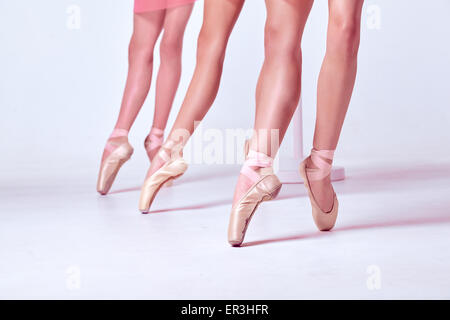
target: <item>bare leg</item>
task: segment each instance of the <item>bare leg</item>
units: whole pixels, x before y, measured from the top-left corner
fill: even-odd
[[[267,16],[265,31],[265,60],[260,75],[257,88],[256,99],[255,136],[251,139],[250,149],[275,157],[279,145],[271,145],[271,132],[277,132],[280,144],[284,136],[299,101],[301,86],[301,41],[305,24],[314,0],[266,0]],[[241,174],[237,183],[233,203],[238,202],[251,186],[253,182],[245,175]]]
[[[329,20],[326,53],[321,70],[318,83],[317,114],[314,138],[314,148],[318,150],[335,150],[336,148],[353,90],[357,71],[357,57],[360,39],[360,29],[363,0],[329,0]],[[334,192],[329,176],[319,181],[311,181],[311,187],[314,197],[323,211],[327,212],[332,209]],[[315,167],[310,160],[307,167]]]
[[[128,144],[128,132],[134,122],[137,115],[143,104],[149,89],[151,80],[153,61],[153,54],[154,46],[162,28],[162,24],[164,20],[164,10],[134,15],[134,29],[129,48],[129,67],[127,80],[119,115],[115,128],[109,138],[105,147],[102,157],[102,163],[119,145]]]
[[[193,8],[193,3],[187,5],[179,6],[172,8],[166,9],[163,27],[164,31],[160,45],[160,55],[161,61],[157,77],[156,88],[155,110],[153,120],[152,128],[157,128],[151,133],[163,138],[163,132],[166,127],[168,119],[178,87],[180,81],[182,65],[182,50],[184,33]],[[152,148],[149,155],[152,160],[159,148]]]
[[[137,116],[147,96],[150,87],[153,67],[153,53],[155,44],[162,30],[165,14],[165,10],[161,10],[144,13],[134,14],[134,29],[129,48],[129,67],[127,80],[119,115],[115,128],[129,131]]]
[[[166,126],[169,115],[179,83],[181,75],[182,51],[184,32],[193,8],[193,4],[167,9],[163,27],[164,31],[160,45],[160,53],[161,61],[158,73],[156,85],[156,94],[155,113],[152,126],[164,130]]]
[[[179,136],[179,132],[187,132],[182,141],[184,145],[190,136],[194,131],[194,122],[202,120],[210,108],[217,94],[220,82],[227,43],[232,30],[242,8],[244,0],[205,0],[204,7],[204,19],[198,40],[197,61],[196,68],[185,98],[177,117],[168,139],[171,140],[178,140]],[[156,156],[150,167],[147,177],[157,170],[164,164],[164,160]]]

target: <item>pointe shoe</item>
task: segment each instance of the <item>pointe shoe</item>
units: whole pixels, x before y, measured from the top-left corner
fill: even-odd
[[[150,161],[150,163],[153,159],[153,153],[154,155],[157,150],[159,150],[162,145],[164,138],[164,131],[161,129],[153,127],[144,142],[144,147]],[[164,184],[164,187],[170,187],[173,185],[173,181],[171,180]]]
[[[281,189],[282,184],[273,172],[272,166],[272,161],[266,162],[267,167],[261,167],[255,171],[249,167],[252,166],[265,165],[258,161],[254,162],[253,156],[257,153],[251,150],[249,152],[249,156],[241,172],[255,182],[247,192],[232,209],[230,219],[228,230],[228,242],[233,246],[241,246],[245,236],[250,221],[258,207],[262,202],[274,199],[278,194]],[[272,159],[265,155],[263,155],[267,158]]]
[[[312,213],[313,219],[317,227],[321,231],[329,231],[334,227],[337,219],[339,202],[335,193],[334,192],[333,208],[328,212],[324,212],[317,203],[312,192],[310,185],[311,178],[308,178],[308,171],[309,171],[314,180],[320,180],[327,176],[331,173],[331,164],[320,158],[332,160],[333,158],[331,150],[322,150],[318,151],[313,149],[311,156],[304,160],[300,165],[299,170],[300,174],[304,180],[304,184],[308,192],[312,208]],[[307,168],[307,162],[308,158],[311,158],[311,161],[320,169],[313,169]]]
[[[166,163],[149,177],[145,180],[141,190],[141,193],[139,203],[139,210],[143,213],[148,213],[154,199],[162,186],[171,181],[179,177],[184,174],[187,169],[188,165],[182,157],[176,157],[171,159],[167,153],[163,148],[172,149],[173,145],[172,141],[168,141],[158,152],[162,159],[169,159]]]
[[[170,179],[172,180],[169,180],[165,183],[164,183],[163,187],[172,187],[174,183],[174,181],[173,183],[174,179]]]
[[[164,131],[161,129],[153,127],[150,131],[144,142],[144,147],[147,153],[150,163],[153,159],[153,157],[162,145],[164,138]]]
[[[129,160],[133,153],[133,149],[126,137],[126,140],[122,142],[108,141],[105,149],[112,149],[111,153],[102,161],[98,177],[97,186],[97,191],[102,195],[106,195],[109,191],[116,177],[118,172],[124,163]]]

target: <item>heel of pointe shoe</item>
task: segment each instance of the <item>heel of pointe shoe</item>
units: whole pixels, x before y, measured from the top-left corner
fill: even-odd
[[[281,183],[280,186],[275,189],[275,190],[270,193],[270,200],[276,199],[280,192],[282,187]]]
[[[252,187],[253,189],[268,190],[263,192],[265,193],[260,199],[255,201],[253,193],[251,190],[246,194],[248,195],[239,201],[242,202],[249,202],[250,206],[249,209],[241,208],[241,212],[234,211],[234,208],[230,217],[228,236],[228,241],[231,246],[236,247],[241,246],[244,240],[247,229],[252,218],[259,205],[263,202],[272,200],[277,197],[282,187],[282,185],[278,178],[274,175],[268,175],[261,179],[262,180]],[[257,192],[262,192],[260,191],[254,191]]]
[[[313,206],[313,216],[315,224],[319,231],[323,231],[323,232],[332,230],[334,227],[337,220],[338,210],[339,203],[336,196],[334,196],[334,200],[333,207],[331,211],[326,213],[324,212],[317,206],[314,208]]]
[[[335,194],[334,197],[333,207],[330,212],[326,212],[322,211],[316,202],[312,193],[306,171],[306,160],[300,164],[299,171],[304,181],[304,185],[307,190],[311,205],[312,209],[312,214],[314,222],[319,231],[330,231],[335,225],[337,219],[339,202]]]
[[[147,154],[150,161],[151,162],[153,157],[152,156],[152,152],[155,155],[162,145],[164,141],[164,130],[154,127],[153,126],[149,133],[147,136],[144,141],[144,150],[145,148]]]

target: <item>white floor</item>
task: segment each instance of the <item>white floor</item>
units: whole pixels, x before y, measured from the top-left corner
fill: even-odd
[[[232,248],[227,244],[226,234],[232,190],[238,168],[225,168],[214,175],[214,167],[194,167],[172,187],[163,189],[157,197],[151,214],[143,215],[137,211],[141,175],[128,170],[120,173],[112,194],[102,197],[95,193],[95,172],[72,171],[68,177],[61,172],[50,175],[37,173],[27,180],[14,172],[5,175],[0,184],[0,298],[60,298],[65,299],[96,298],[181,299],[254,299],[353,298],[371,299],[404,298],[450,298],[450,162],[419,164],[411,162],[396,166],[370,165],[347,168],[348,179],[334,184],[340,200],[340,216],[334,232],[322,233],[316,231],[310,215],[310,208],[303,185],[285,185],[278,199],[262,205],[251,223],[244,248]]]

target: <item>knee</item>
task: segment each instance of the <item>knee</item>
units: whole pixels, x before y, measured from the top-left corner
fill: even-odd
[[[154,44],[147,41],[144,41],[140,40],[133,36],[131,39],[129,46],[128,52],[130,64],[132,62],[138,61],[146,63],[152,63],[153,61],[153,54]]]
[[[161,60],[167,59],[180,58],[181,58],[182,48],[183,43],[182,42],[182,38],[177,36],[165,35],[164,35],[162,39],[160,44],[160,48]]]
[[[267,21],[265,28],[265,48],[266,58],[277,57],[275,58],[290,57],[295,57],[300,54],[301,46],[301,38],[296,31],[291,28],[288,28],[283,25],[283,22],[277,21]]]
[[[340,55],[343,59],[351,59],[356,58],[359,49],[360,37],[360,22],[355,19],[351,18],[338,18],[331,21],[330,22],[327,49],[328,52]]]
[[[222,63],[225,57],[225,53],[227,44],[227,36],[219,34],[213,34],[207,31],[203,30],[200,33],[198,40],[198,45],[197,52],[198,58],[202,60],[207,59],[211,61],[215,61],[217,63]]]

